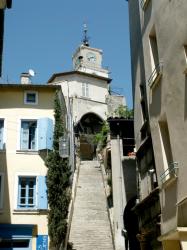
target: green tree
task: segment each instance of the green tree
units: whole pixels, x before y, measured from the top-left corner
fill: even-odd
[[[134,109],[129,109],[128,107],[123,105],[119,105],[119,107],[114,111],[114,115],[118,117],[128,118],[127,119],[133,118],[134,115],[133,110]]]
[[[58,94],[56,93],[54,105],[55,115],[54,113],[55,121],[54,133],[53,144],[53,150],[48,155],[46,159],[46,165],[48,169],[47,176],[48,199],[49,207],[48,222],[48,226],[50,241],[50,247],[53,249],[59,249],[61,244],[64,245],[65,237],[66,237],[68,209],[70,200],[70,177],[71,173],[69,167],[67,159],[62,159],[59,154],[59,138],[64,135],[64,129],[62,113],[59,99],[58,98]]]
[[[95,133],[94,139],[94,143],[95,143],[99,144],[101,148],[102,148],[106,146],[107,138],[109,131],[109,126],[107,122],[108,121],[104,121],[101,128],[101,131],[96,134]]]

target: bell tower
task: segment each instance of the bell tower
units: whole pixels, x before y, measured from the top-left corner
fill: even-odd
[[[82,43],[75,52],[73,56],[73,68],[75,71],[79,71],[91,74],[94,74],[105,77],[109,77],[109,71],[106,69],[102,67],[102,54],[103,54],[102,50],[95,48],[90,47],[89,42],[89,38],[87,35],[88,31],[86,23],[84,26],[84,35]]]

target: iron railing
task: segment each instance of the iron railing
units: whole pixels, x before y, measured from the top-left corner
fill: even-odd
[[[163,183],[168,179],[172,177],[175,177],[175,179],[178,175],[178,162],[172,162],[171,164],[170,162],[169,168],[166,170],[160,175],[161,181]]]
[[[148,85],[151,87],[158,78],[159,77],[162,75],[163,69],[163,63],[161,62],[159,63],[158,63],[153,71],[150,76],[148,80]]]
[[[150,0],[141,0],[140,3],[142,9],[144,10],[146,7]]]

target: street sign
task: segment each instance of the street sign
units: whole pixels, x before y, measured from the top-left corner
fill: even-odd
[[[38,235],[37,238],[37,246],[36,250],[48,250],[48,235]]]

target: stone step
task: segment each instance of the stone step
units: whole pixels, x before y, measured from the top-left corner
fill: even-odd
[[[102,177],[101,170],[97,161],[85,161],[81,162],[78,182],[77,187],[77,192],[74,207],[72,222],[70,232],[69,242],[73,242],[73,249],[80,250],[114,250],[113,246],[111,230],[108,215],[107,208],[106,199]]]

